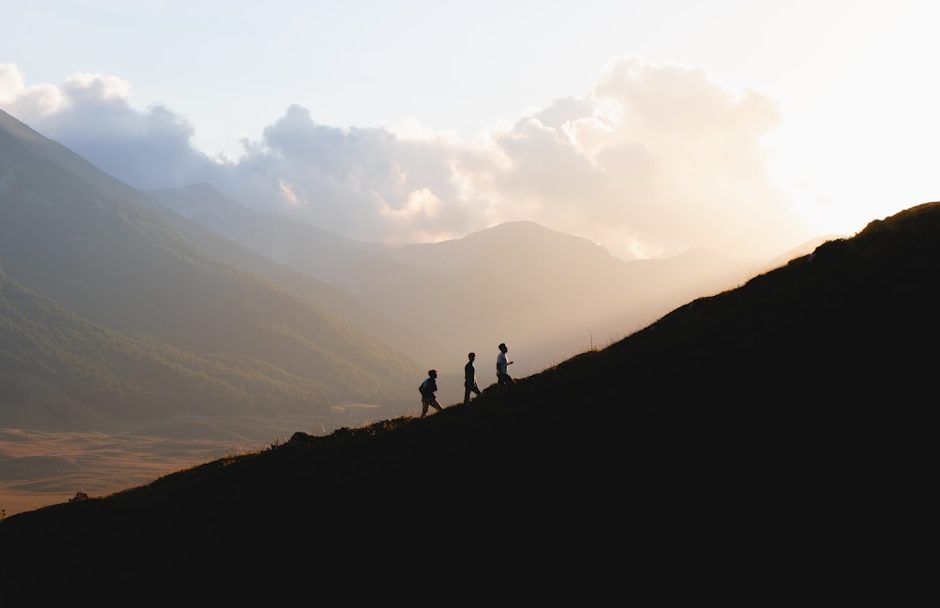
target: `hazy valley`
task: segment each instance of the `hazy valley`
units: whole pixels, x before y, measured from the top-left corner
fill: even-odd
[[[7,437],[0,441],[0,506],[9,512],[63,501],[80,491],[103,495],[220,454],[271,444],[298,429],[319,434],[416,411],[415,387],[431,366],[441,371],[439,399],[446,404],[462,400],[462,371],[468,350],[478,352],[477,375],[481,389],[494,382],[495,344],[510,344],[517,377],[532,374],[585,350],[610,344],[690,299],[738,285],[760,269],[756,262],[733,261],[701,249],[663,260],[621,261],[590,241],[527,222],[506,223],[456,240],[420,245],[361,243],[293,219],[253,211],[207,184],[142,193],[104,173],[80,157],[5,114],[0,116],[0,425]],[[44,445],[55,455],[43,461]]]

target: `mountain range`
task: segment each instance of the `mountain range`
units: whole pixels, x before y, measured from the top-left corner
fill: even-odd
[[[929,476],[922,402],[933,386],[932,359],[922,346],[938,343],[940,294],[933,279],[940,264],[940,203],[927,203],[870,224],[854,237],[833,240],[736,288],[688,302],[610,346],[585,352],[500,390],[490,387],[478,401],[450,407],[426,419],[397,418],[320,437],[298,432],[287,442],[253,454],[217,460],[127,491],[16,515],[0,524],[0,546],[16,558],[0,573],[0,587],[9,597],[42,596],[42,591],[96,592],[120,597],[146,589],[172,597],[188,592],[230,597],[273,590],[341,592],[353,583],[384,586],[414,573],[420,555],[452,560],[470,589],[496,589],[502,582],[528,597],[605,597],[623,587],[625,567],[664,590],[677,572],[697,589],[731,577],[743,589],[765,590],[793,577],[790,566],[836,576],[892,542],[881,535],[884,517],[909,532],[900,512],[923,513],[914,503]],[[466,571],[485,556],[487,575]]]
[[[29,385],[37,375],[83,415],[51,416],[41,412],[49,402],[23,401],[23,388],[8,389],[20,396],[6,398],[0,423],[44,427],[59,419],[54,428],[128,429],[149,411],[156,419],[170,411],[203,414],[226,402],[231,413],[244,408],[256,412],[305,409],[330,417],[334,405],[360,402],[384,404],[399,413],[411,406],[414,379],[432,366],[440,371],[443,400],[459,398],[467,351],[479,352],[479,381],[485,386],[493,374],[487,363],[501,341],[511,345],[518,375],[536,371],[582,349],[610,342],[689,298],[743,281],[751,268],[702,250],[665,260],[620,261],[592,242],[526,222],[508,223],[452,241],[422,245],[362,243],[284,217],[260,215],[202,183],[186,189],[142,193],[104,173],[74,153],[4,113],[0,118],[0,269],[18,286],[67,312],[78,322],[112,331],[113,340],[144,341],[173,360],[199,361],[202,390],[174,394],[151,390],[160,361],[142,367],[135,378],[115,369],[89,385],[57,376],[56,367],[33,351],[13,354],[21,361],[30,360],[34,368],[17,367],[15,387]],[[119,405],[146,393],[167,406]],[[129,393],[103,388],[104,384],[137,386]]]
[[[335,404],[362,402],[404,407],[419,369],[413,361],[351,323],[350,318],[381,317],[334,288],[273,263],[178,216],[150,198],[103,173],[86,161],[7,115],[0,112],[0,258],[4,295],[0,326],[13,339],[2,346],[5,382],[0,407],[0,425],[120,429],[161,418],[169,412],[307,411],[329,417]],[[59,415],[67,403],[70,414]]]
[[[424,244],[366,243],[353,240],[280,215],[262,214],[228,197],[207,183],[186,188],[154,191],[148,193],[179,214],[270,259],[343,290],[365,302],[381,302],[383,313],[424,341],[394,344],[413,358],[439,370],[443,386],[457,387],[447,397],[457,399],[462,381],[460,374],[468,351],[476,352],[486,382],[496,378],[492,367],[498,343],[509,343],[516,361],[515,373],[532,373],[584,349],[611,342],[647,324],[686,300],[738,285],[757,272],[757,263],[733,260],[707,250],[691,250],[672,258],[622,261],[589,240],[545,228],[533,222],[508,222],[456,239]]]

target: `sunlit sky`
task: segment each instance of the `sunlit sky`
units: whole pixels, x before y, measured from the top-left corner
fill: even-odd
[[[621,256],[644,255],[712,244],[706,239],[661,237],[691,229],[687,226],[658,225],[651,210],[640,220],[615,208],[641,198],[661,207],[696,191],[695,185],[727,170],[727,179],[690,207],[688,225],[701,224],[701,208],[733,197],[772,199],[800,222],[778,246],[823,233],[853,233],[870,221],[919,203],[940,199],[940,77],[940,1],[667,1],[649,2],[539,1],[317,2],[0,0],[0,107],[109,168],[106,156],[80,136],[58,100],[63,90],[77,109],[81,103],[73,85],[97,76],[111,78],[97,92],[145,116],[160,105],[191,128],[185,136],[196,150],[231,164],[254,153],[272,167],[274,156],[290,159],[290,128],[316,135],[312,126],[377,129],[410,141],[436,141],[437,148],[388,153],[387,163],[401,174],[401,192],[393,192],[386,176],[365,190],[370,164],[357,163],[355,193],[345,168],[325,182],[298,168],[321,157],[296,157],[292,168],[270,168],[285,204],[334,194],[367,205],[378,219],[370,229],[366,211],[335,220],[323,210],[310,210],[310,219],[361,238],[453,237],[501,219],[532,219],[596,239]],[[591,99],[591,108],[553,126],[541,118],[539,134],[564,139],[566,148],[550,156],[520,121],[567,99]],[[564,177],[564,153],[572,152],[591,169],[608,176],[602,184],[586,173]],[[668,98],[673,90],[689,104],[660,116],[638,98]],[[531,162],[562,182],[547,193],[525,181],[539,178],[520,169]],[[629,82],[610,95],[620,106],[607,116],[612,66],[619,65]],[[568,204],[552,197],[583,178],[584,200]],[[726,113],[741,112],[741,133],[698,150],[698,142],[739,128]],[[139,186],[162,186],[161,177],[128,171],[119,177]],[[488,140],[498,144],[487,162],[515,173],[477,169],[484,160],[476,156]],[[431,166],[451,167],[444,186],[436,186]],[[720,90],[729,109],[701,109]],[[93,126],[101,113],[74,113],[71,120]],[[759,106],[733,103],[749,91],[761,97]],[[635,186],[647,177],[650,170],[672,181]],[[702,159],[741,154],[733,166]],[[630,185],[609,179],[611,175],[634,175]],[[679,66],[687,76],[667,75],[668,66]],[[607,125],[606,139],[598,144],[595,130]],[[715,90],[698,83],[683,90],[698,74]],[[700,120],[680,134],[687,115]],[[733,139],[748,140],[741,149],[731,149]],[[721,132],[706,134],[705,122]],[[679,205],[668,213],[687,213]]]

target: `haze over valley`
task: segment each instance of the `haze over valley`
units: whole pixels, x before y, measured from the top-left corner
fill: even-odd
[[[457,239],[425,244],[391,244],[356,241],[283,216],[258,213],[225,196],[209,184],[143,193],[126,185],[6,114],[0,115],[3,170],[0,243],[4,344],[2,427],[9,433],[62,433],[114,451],[148,445],[156,468],[180,466],[179,454],[190,454],[196,460],[238,447],[278,441],[297,427],[324,432],[413,411],[414,382],[430,367],[440,368],[443,403],[462,400],[462,372],[468,350],[479,352],[478,377],[482,388],[494,382],[495,343],[509,342],[518,361],[513,373],[525,376],[587,349],[613,342],[691,298],[722,290],[746,279],[757,267],[700,249],[664,259],[621,261],[593,242],[527,222],[508,222]],[[57,476],[75,460],[61,454],[27,474],[32,455],[20,455],[20,442],[9,440],[5,479],[18,504],[25,504],[24,488],[37,488],[38,501],[58,502],[69,496],[62,483],[41,484],[43,474]],[[66,478],[77,487],[118,489],[130,473],[123,468],[93,468],[94,456]],[[268,420],[249,430],[244,420]],[[163,457],[163,438],[175,441]],[[196,441],[191,451],[181,448],[189,438]],[[149,463],[133,480],[153,470]]]

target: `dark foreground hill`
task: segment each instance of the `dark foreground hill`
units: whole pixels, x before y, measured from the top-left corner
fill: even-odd
[[[757,584],[760,597],[786,597],[807,580],[831,579],[888,545],[888,524],[904,534],[920,509],[910,500],[927,481],[922,409],[932,394],[940,292],[940,202],[922,205],[871,224],[854,238],[827,242],[810,254],[709,299],[697,299],[603,351],[585,353],[498,393],[489,388],[479,402],[445,409],[425,420],[398,419],[325,437],[297,434],[287,443],[244,457],[226,458],[106,498],[63,504],[13,516],[0,525],[4,558],[0,587],[12,596],[41,592],[149,596],[190,590],[232,596],[262,589],[346,592],[351,600],[390,577],[405,589],[439,573],[460,578],[459,598],[502,580],[534,596],[580,588],[579,603],[592,603],[593,592],[627,595],[654,577],[662,596],[682,590],[693,595],[724,585],[741,593]],[[381,592],[401,597],[395,582]]]

